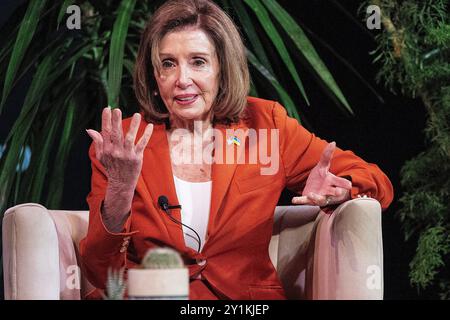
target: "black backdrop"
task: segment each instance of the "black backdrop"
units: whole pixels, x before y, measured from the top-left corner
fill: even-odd
[[[416,291],[410,287],[408,277],[408,264],[414,253],[415,248],[413,243],[404,243],[401,226],[394,213],[399,207],[397,200],[402,193],[399,183],[399,171],[404,162],[420,152],[424,147],[423,131],[426,113],[420,101],[395,96],[373,81],[377,71],[377,66],[372,64],[372,57],[367,53],[373,50],[375,45],[373,38],[377,31],[368,31],[361,22],[359,25],[347,18],[343,12],[331,0],[296,1],[278,0],[303,26],[318,36],[311,38],[320,55],[332,72],[355,112],[355,117],[349,117],[337,110],[333,103],[313,81],[312,77],[300,67],[300,72],[312,105],[303,109],[315,133],[320,137],[330,141],[336,141],[338,146],[344,149],[350,149],[367,161],[375,163],[390,177],[395,189],[395,198],[393,204],[383,215],[385,299],[419,299]],[[84,210],[88,208],[84,200],[89,191],[90,167],[87,151],[90,141],[85,131],[79,133],[67,166],[66,181],[71,181],[65,185],[62,209]],[[14,91],[0,119],[0,142],[4,139],[19,111],[29,79],[25,78]],[[380,102],[332,53],[318,38],[331,45],[334,50],[348,61],[383,97],[384,102]],[[0,5],[0,25],[2,25],[14,8],[24,1],[10,0],[1,0]],[[355,18],[360,1],[342,1],[342,6],[349,10]],[[280,200],[280,204],[288,204],[291,195],[285,191]],[[420,298],[436,298],[432,292],[424,292]]]

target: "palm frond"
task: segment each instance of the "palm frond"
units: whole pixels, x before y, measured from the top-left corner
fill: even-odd
[[[289,115],[297,119],[301,124],[301,120],[297,110],[296,106],[291,98],[284,88],[281,85],[278,81],[264,65],[257,60],[256,56],[252,52],[247,50],[247,56],[250,62],[260,73],[264,78],[268,80],[271,85],[272,85],[279,95],[282,102],[284,106],[287,110]]]
[[[111,38],[111,42],[109,59],[108,88],[108,103],[110,107],[118,107],[118,100],[122,79],[125,42],[127,36],[129,23],[137,0],[122,0],[118,11],[118,15],[113,27]]]
[[[63,4],[62,4],[59,12],[57,18],[57,30],[58,30],[63,18],[66,13],[68,6],[74,1],[72,0],[64,0]]]
[[[20,155],[21,150],[25,147],[25,141],[26,141],[35,118],[38,112],[37,104],[39,100],[39,94],[42,90],[42,87],[51,70],[53,60],[53,56],[51,55],[45,57],[37,69],[36,74],[31,84],[19,117],[14,124],[5,142],[7,145],[7,152],[0,166],[0,197],[7,199],[11,191],[9,186],[12,185],[16,172],[16,168]],[[5,206],[5,201],[0,204]],[[2,207],[2,213],[4,208]]]
[[[345,97],[339,88],[330,72],[323,62],[320,58],[313,46],[301,28],[287,12],[277,2],[268,0],[262,0],[262,1],[272,13],[302,54],[306,59],[316,73],[322,80],[326,84],[326,88],[328,88],[350,113],[354,114],[348,103]]]
[[[6,72],[4,85],[2,93],[2,98],[0,104],[0,115],[4,104],[11,90],[15,76],[23,57],[32,39],[39,21],[40,14],[46,3],[46,0],[42,0],[40,1],[31,1],[28,7],[20,27],[18,33],[12,52],[11,57],[9,61],[8,68]]]
[[[298,74],[294,64],[286,47],[282,39],[272,21],[269,16],[268,12],[259,0],[244,0],[247,5],[251,8],[256,15],[261,25],[268,35],[279,54],[283,62],[284,63],[306,102],[309,106],[309,101],[303,86],[303,84]]]
[[[239,17],[239,21],[243,24],[243,29],[248,37],[248,39],[254,50],[255,55],[258,59],[265,67],[271,74],[274,74],[271,64],[262,44],[260,38],[257,33],[250,17],[247,12],[245,7],[241,1],[232,1],[231,4]]]

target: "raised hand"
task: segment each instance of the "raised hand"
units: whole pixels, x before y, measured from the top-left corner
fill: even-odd
[[[142,167],[143,161],[143,152],[153,132],[153,124],[148,124],[142,136],[135,145],[136,136],[141,122],[141,115],[137,113],[133,115],[128,132],[123,137],[122,120],[122,114],[119,108],[112,111],[109,107],[103,110],[102,115],[102,128],[101,133],[91,129],[86,130],[90,137],[94,140],[96,157],[104,167],[107,175],[108,183],[103,204],[101,211],[104,223],[108,230],[114,232],[119,232],[123,227],[124,223],[130,212],[133,196]]]
[[[122,123],[122,114],[119,108],[112,110],[108,107],[103,110],[102,115],[102,128],[101,133],[88,128],[87,132],[93,140],[95,144],[96,158],[101,162],[105,169],[107,174],[108,182],[116,187],[126,187],[134,189],[136,185],[142,167],[143,157],[143,152],[152,134],[153,128],[153,124],[148,124],[142,136],[135,145],[135,140],[141,120],[141,115],[137,113],[133,115],[128,132],[125,137],[123,136]]]
[[[331,173],[329,171],[332,156],[336,146],[335,141],[326,146],[322,154],[319,162],[311,171],[306,182],[306,184],[301,196],[292,198],[292,204],[303,204],[323,206],[331,204],[338,204],[346,201],[350,199],[350,191],[352,187],[352,183],[346,179],[338,177]]]

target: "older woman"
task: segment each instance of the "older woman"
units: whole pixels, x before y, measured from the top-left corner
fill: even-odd
[[[147,250],[155,246],[171,246],[181,253],[190,271],[190,298],[195,299],[284,299],[284,293],[268,254],[268,247],[272,232],[274,210],[283,188],[287,187],[302,194],[293,198],[293,203],[330,207],[355,197],[365,195],[376,198],[385,209],[392,201],[393,191],[389,179],[376,165],[367,163],[350,151],[344,151],[316,137],[287,115],[283,107],[275,102],[249,97],[249,76],[244,47],[237,29],[229,17],[215,3],[205,0],[176,0],[167,2],[154,13],[142,36],[135,71],[135,90],[142,112],[122,121],[120,109],[103,109],[101,132],[87,130],[93,141],[89,154],[92,162],[92,189],[88,197],[90,216],[88,234],[80,245],[83,268],[91,282],[99,288],[104,288],[108,268],[131,267],[138,264]],[[172,209],[168,217],[163,205],[178,205],[182,208]]]

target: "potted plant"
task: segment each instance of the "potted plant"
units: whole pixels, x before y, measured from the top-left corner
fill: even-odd
[[[128,295],[129,299],[157,299],[180,300],[187,300],[189,296],[189,271],[185,266],[179,253],[173,249],[167,248],[154,248],[148,250],[141,263],[140,268],[133,268],[128,270]]]

